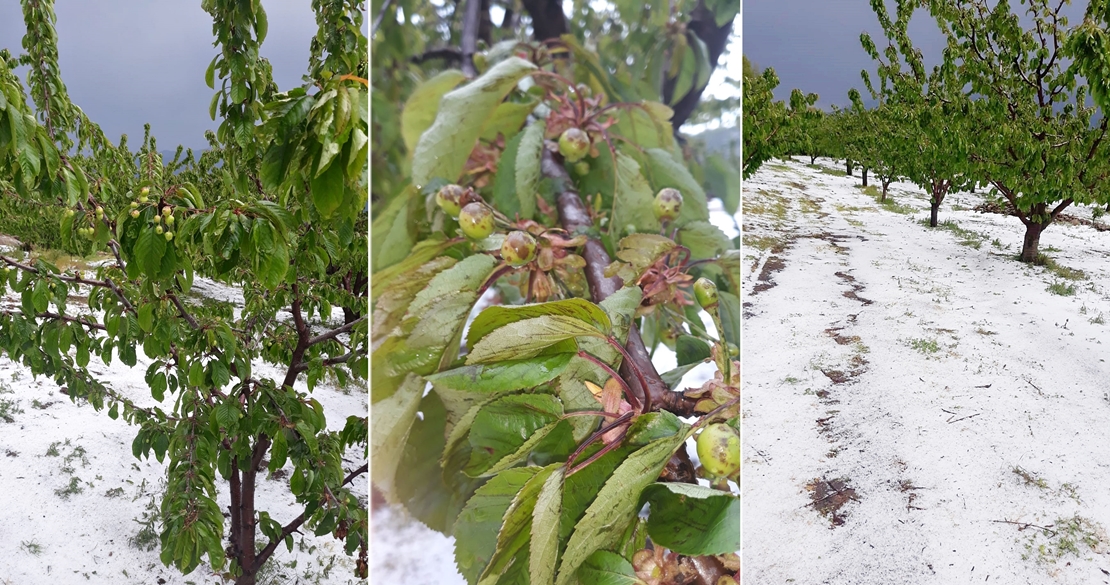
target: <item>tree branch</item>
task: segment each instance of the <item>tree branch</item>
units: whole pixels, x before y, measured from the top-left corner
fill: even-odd
[[[569,32],[566,16],[563,10],[561,0],[522,0],[523,7],[531,18],[534,38],[539,41],[544,41],[550,39],[556,39]]]
[[[365,315],[357,319],[347,323],[338,328],[308,339],[307,344],[308,347],[333,339],[339,335],[347,332],[368,318]]]
[[[629,329],[628,338],[625,347],[635,366],[628,360],[622,360],[619,373],[637,399],[683,416],[692,415],[695,402],[679,393],[672,392],[659,375],[652,362],[636,326],[632,324]],[[581,229],[591,228],[593,224],[588,211],[561,162],[561,157],[551,149],[544,147],[540,169],[544,176],[553,179],[562,184],[563,191],[558,194],[557,203],[560,221],[563,228],[572,234]],[[585,273],[593,302],[598,303],[618,291],[624,285],[620,278],[604,276],[604,272],[611,260],[603,244],[596,237],[588,237],[582,255],[586,262]],[[642,386],[635,372],[636,367],[643,374],[648,388]]]
[[[697,35],[705,44],[708,51],[708,61],[711,73],[717,67],[719,58],[727,46],[732,30],[734,19],[718,27],[713,13],[705,4],[704,0],[699,0],[686,27],[690,31]],[[673,107],[674,115],[671,122],[675,134],[693,113],[701,99],[705,87],[694,88],[677,102]],[[667,90],[668,84],[672,93],[674,81],[664,84],[664,101],[669,101],[672,97]]]
[[[461,41],[462,70],[465,75],[472,78],[476,76],[477,72],[473,60],[473,56],[476,51],[480,22],[480,11],[482,0],[466,0]]]
[[[296,531],[306,521],[303,512],[287,525],[283,527],[281,535],[278,539],[270,542],[256,557],[256,564],[261,567],[273,553],[280,542],[284,541],[285,538]],[[348,484],[356,478],[368,471],[368,464],[364,464],[349,474],[340,485],[340,488]]]

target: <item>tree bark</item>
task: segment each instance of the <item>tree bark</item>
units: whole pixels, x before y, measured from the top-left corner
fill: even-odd
[[[706,5],[704,0],[699,0],[686,25],[686,30],[692,32],[704,42],[708,51],[708,60],[710,73],[716,69],[720,56],[726,48],[732,29],[734,19],[721,26],[717,26],[715,14]],[[693,113],[701,99],[705,87],[693,89],[679,100],[673,107],[674,114],[671,120],[673,131],[677,134],[684,123]],[[665,80],[663,90],[664,102],[669,103],[672,97],[674,80],[669,85]]]
[[[1039,249],[1039,239],[1043,231],[1047,224],[1030,222],[1026,224],[1026,229],[1020,258],[1022,262],[1032,263],[1037,260]]]
[[[848,176],[852,176],[853,170],[852,160],[848,159],[846,161],[846,171]]]
[[[694,400],[687,398],[678,392],[672,392],[659,375],[651,360],[637,327],[634,323],[630,328],[625,348],[633,360],[622,360],[619,373],[637,399],[650,401],[653,410],[661,408],[682,416],[693,415]],[[560,222],[563,228],[573,234],[581,228],[590,228],[593,224],[588,211],[574,187],[569,175],[563,165],[560,156],[545,146],[541,163],[541,171],[544,176],[562,183],[562,192],[558,194],[557,201]],[[599,238],[589,237],[584,245],[582,255],[586,262],[585,273],[593,302],[598,303],[617,291],[624,285],[619,277],[605,277],[604,270],[612,262]],[[644,388],[634,370],[632,361],[643,375],[648,388]]]
[[[818,158],[814,155],[813,155],[809,157],[810,159],[810,163],[811,165],[815,164],[816,158]]]
[[[935,197],[930,200],[930,227],[937,227],[938,223],[938,214],[940,203]]]
[[[559,38],[560,36],[569,32],[569,28],[563,8],[561,0],[522,0],[523,7],[531,17],[534,38],[539,41]]]
[[[868,171],[867,167],[863,167],[861,172],[862,174],[862,186],[867,188],[868,184]]]
[[[465,0],[466,2],[460,46],[462,55],[461,67],[464,74],[472,78],[478,74],[474,65],[473,58],[476,50],[480,24],[480,11],[482,4],[482,0]]]

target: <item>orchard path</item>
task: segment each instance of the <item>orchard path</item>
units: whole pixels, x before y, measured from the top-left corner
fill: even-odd
[[[1017,218],[973,212],[982,195],[958,194],[941,206],[941,220],[952,219],[957,227],[929,229],[918,221],[929,214],[924,192],[896,182],[887,206],[857,187],[860,177],[837,176],[831,160],[821,160],[824,170],[795,161],[772,161],[744,185],[745,280],[743,444],[744,583],[755,584],[800,583],[1110,583],[1110,413],[1110,261],[1110,234],[1086,226],[1052,225],[1042,237],[1042,249],[1062,267],[1053,271],[1015,261],[1023,229]]]

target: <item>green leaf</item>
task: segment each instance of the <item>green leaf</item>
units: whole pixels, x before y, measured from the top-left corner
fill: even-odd
[[[525,133],[521,132],[516,134],[507,140],[494,177],[493,185],[492,204],[494,208],[511,218],[516,216],[521,211],[521,197],[517,194],[516,179],[516,163],[520,145]]]
[[[405,379],[401,386],[392,396],[371,405],[371,446],[372,460],[371,475],[373,483],[388,497],[395,502],[397,497],[393,488],[394,478],[398,463],[402,455],[406,437],[416,415],[425,384],[424,380],[418,376],[410,374]]]
[[[594,552],[614,545],[630,521],[634,521],[641,506],[639,501],[642,490],[657,478],[673,452],[685,439],[685,434],[678,434],[649,444],[626,458],[606,482],[575,527],[566,547],[559,569],[556,585],[570,583],[579,567]]]
[[[140,306],[137,312],[138,322],[139,326],[144,332],[149,333],[153,330],[153,318],[154,304],[149,303]]]
[[[679,335],[676,341],[676,348],[677,362],[679,366],[699,363],[710,357],[710,349],[709,344],[698,338],[688,335]]]
[[[739,208],[741,193],[741,178],[739,170],[734,166],[729,164],[720,154],[713,153],[706,158],[705,177],[709,192],[722,200],[725,210],[731,215],[735,215]]]
[[[329,218],[337,211],[343,202],[345,186],[344,181],[344,165],[330,165],[324,172],[311,178],[310,187],[315,207],[322,217]]]
[[[654,216],[652,210],[654,195],[649,184],[640,173],[640,165],[632,158],[618,151],[616,165],[617,173],[616,190],[614,196],[611,225],[611,234],[617,235],[637,232],[646,233],[657,233],[660,229],[660,223]],[[683,205],[684,212],[687,205]]]
[[[691,370],[701,364],[701,362],[695,362],[683,366],[679,366],[662,374],[661,377],[670,390],[675,390],[682,380],[683,376]]]
[[[431,392],[420,401],[419,409],[422,415],[413,422],[399,467],[403,471],[395,476],[396,492],[404,504],[407,511],[432,529],[449,535],[459,513],[476,488],[486,480],[470,479],[456,469],[441,469],[439,456],[445,449],[446,411],[437,392]],[[458,467],[465,463],[464,458]]]
[[[144,274],[151,278],[157,278],[161,269],[162,257],[165,252],[166,242],[163,236],[155,233],[153,228],[143,227],[136,241],[134,248],[134,254],[138,264]]]
[[[605,337],[589,324],[578,319],[562,315],[543,315],[541,316],[514,322],[499,328],[492,334],[486,336],[471,349],[466,361],[468,365],[534,357],[555,344],[581,336],[590,337]]]
[[[492,306],[482,311],[471,324],[467,337],[467,345],[473,347],[489,333],[508,324],[527,319],[544,315],[559,315],[569,317],[593,324],[599,332],[608,335],[612,326],[609,316],[601,307],[584,299],[575,298],[545,303],[513,306]]]
[[[663,410],[643,414],[636,418],[629,427],[624,443],[630,446],[642,446],[667,437],[673,437],[681,433],[685,433],[689,427],[674,414]]]
[[[740,347],[741,325],[741,303],[738,296],[730,292],[719,291],[719,311],[723,330],[722,334],[726,341]]]
[[[496,551],[498,534],[503,524],[503,517],[518,493],[540,468],[525,468],[509,469],[495,476],[475,492],[459,515],[454,528],[456,565],[469,584],[474,585]]]
[[[488,364],[468,365],[427,376],[428,380],[455,390],[474,392],[500,392],[531,388],[547,382],[559,375],[566,367],[573,355],[565,353],[522,360],[514,360]]]
[[[586,559],[578,571],[579,584],[584,585],[639,585],[641,582],[637,577],[631,563],[620,555],[610,551],[598,550]]]
[[[643,101],[638,106],[620,110],[616,116],[618,123],[611,129],[616,133],[642,148],[661,148],[665,150],[671,150],[675,145],[672,128],[670,121],[673,116],[673,109],[659,102]]]
[[[533,124],[524,130],[515,159],[515,188],[519,201],[521,218],[529,219],[533,217],[536,209],[536,198],[541,177],[540,167],[544,143],[545,122],[541,121]]]
[[[740,517],[741,511],[740,498],[730,493],[698,485],[679,483],[655,483],[645,488],[641,500],[651,505],[647,525],[649,535],[654,543],[684,555],[716,555],[740,551],[741,541]]]
[[[433,123],[421,136],[413,151],[412,178],[415,185],[422,186],[437,177],[452,181],[457,179],[477,141],[483,127],[507,93],[513,89],[519,80],[536,69],[534,65],[518,57],[511,57],[498,63],[477,79],[444,95]]]
[[[684,199],[677,222],[681,225],[687,222],[699,220],[708,220],[708,211],[706,194],[699,183],[691,174],[684,162],[675,158],[669,151],[658,148],[647,149],[648,161],[646,174],[651,181],[652,187],[656,192],[663,188],[670,187],[679,190]]]
[[[627,341],[627,336],[636,312],[642,300],[642,291],[638,286],[632,285],[622,288],[602,301],[600,305],[608,316],[612,325],[611,335],[623,343]]]
[[[405,104],[401,114],[401,132],[407,151],[412,153],[420,137],[432,124],[435,119],[442,96],[466,79],[466,75],[456,69],[448,69],[421,83],[414,89]]]
[[[499,104],[493,114],[487,121],[480,136],[481,141],[493,142],[499,134],[506,138],[516,135],[524,125],[527,118],[533,111],[540,101],[534,99],[523,102],[515,102],[509,101]]]
[[[561,468],[562,464],[556,463],[541,469],[530,478],[516,495],[504,516],[502,526],[498,534],[496,550],[482,576],[502,574],[513,559],[530,541],[532,520],[538,498],[547,481],[556,470]]]
[[[693,221],[680,228],[677,238],[679,242],[691,251],[691,260],[697,260],[715,258],[725,251],[732,249],[732,242],[721,230],[711,223],[704,221]]]
[[[536,431],[549,425],[552,429],[563,413],[562,405],[554,396],[543,394],[523,394],[506,396],[484,406],[476,415],[469,434],[469,442],[472,447],[470,461],[465,471],[470,476],[484,475],[487,469],[506,456],[514,454],[528,439],[535,438],[535,443],[543,437],[534,438]]]
[[[538,496],[533,510],[529,562],[530,585],[553,585],[559,546],[559,529],[562,506],[564,479],[564,469],[558,466],[545,481]]]

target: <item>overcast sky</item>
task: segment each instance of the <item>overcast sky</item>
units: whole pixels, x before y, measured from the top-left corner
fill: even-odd
[[[60,0],[56,7],[61,72],[72,100],[115,141],[125,132],[133,149],[142,140],[144,123],[150,122],[160,150],[172,150],[179,144],[199,149],[206,147],[203,131],[217,127],[207,113],[213,91],[204,84],[205,69],[216,54],[210,16],[201,9],[201,0]],[[300,84],[307,70],[309,43],[317,29],[309,0],[267,0],[263,3],[269,19],[269,33],[260,51],[272,62],[274,78],[280,88],[287,89]],[[19,1],[3,0],[0,4],[0,46],[16,54],[22,53],[23,20]],[[26,84],[25,71],[20,71],[22,81]]]
[[[857,87],[867,102],[869,97],[859,71],[865,68],[871,73],[873,82],[877,82],[874,63],[863,49],[858,36],[863,32],[869,32],[880,50],[887,45],[881,28],[868,0],[745,0],[743,18],[743,54],[760,68],[773,67],[782,82],[775,92],[778,99],[788,99],[792,88],[820,94],[819,106],[826,109],[831,105],[847,106],[849,89]],[[926,11],[918,10],[910,22],[910,37],[922,51],[927,63],[936,63],[944,46],[943,37]],[[886,2],[893,18],[894,3]]]

